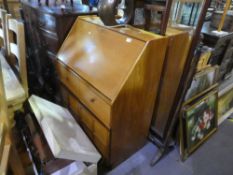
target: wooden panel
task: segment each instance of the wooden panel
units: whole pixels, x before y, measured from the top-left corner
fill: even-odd
[[[39,12],[38,21],[38,23],[39,27],[50,30],[56,32],[56,18],[52,15]]]
[[[9,145],[5,145],[3,151],[2,159],[0,161],[0,170],[1,174],[7,174],[7,173],[9,162],[11,147],[10,143]]]
[[[5,142],[5,131],[3,123],[5,121],[0,120],[0,159],[1,161],[4,146]]]
[[[105,27],[101,27],[82,20],[78,18],[74,24],[69,34],[59,50],[57,57],[61,61],[77,73],[99,91],[112,100],[114,100],[121,88],[130,71],[138,57],[141,53],[145,45],[145,42],[133,38],[126,35],[121,34],[118,32],[112,31]],[[118,47],[108,47],[113,45],[113,44]]]
[[[60,45],[59,40],[59,39],[56,33],[51,32],[47,31],[41,29],[41,34],[43,37],[44,41],[46,44],[46,49],[54,54],[56,54],[57,50],[58,50]]]
[[[100,151],[104,158],[104,159],[109,160],[110,160],[109,153],[109,143],[108,145],[104,145],[97,137],[94,137],[94,141],[93,139],[95,145],[99,151]]]
[[[78,109],[77,101],[73,95],[69,94],[69,98],[68,96],[69,102],[69,107],[72,111],[73,113],[77,113]]]
[[[127,158],[140,148],[146,143],[153,111],[154,103],[156,95],[157,97],[159,83],[167,45],[167,40],[165,39],[161,39],[149,42],[140,59],[135,66],[132,72],[114,104],[113,103],[112,119],[111,142],[111,164],[116,165]]]
[[[158,39],[162,38],[164,36],[158,35],[156,35],[151,32],[146,31],[133,27],[129,25],[124,27],[120,26],[116,26],[108,29],[111,30],[112,30],[137,39],[142,40],[146,42],[151,40]],[[101,19],[98,17],[94,15],[90,16],[83,16],[79,18],[82,19],[91,23],[98,24],[96,25],[104,26],[104,25]]]
[[[93,115],[89,112],[85,108],[84,106],[77,102],[78,104],[78,114],[80,117],[81,122],[85,124],[90,131],[93,132],[94,128],[94,121],[95,123]]]
[[[94,120],[94,127],[93,136],[94,142],[97,147],[103,155],[105,159],[109,159],[109,150],[110,144],[109,142],[110,138],[110,134],[109,130],[108,130],[99,122],[95,119]]]
[[[160,92],[155,105],[152,124],[152,128],[156,131],[156,133],[162,137],[165,131],[166,124],[167,124],[171,108],[172,107],[177,90],[184,67],[189,47],[190,42],[189,41],[189,35],[187,32],[183,32],[173,29],[169,28],[166,35],[168,36],[169,40],[168,44],[168,48],[166,56],[166,61],[164,65],[162,78],[161,81],[160,88]]]
[[[95,117],[95,116],[88,111],[78,100],[74,100],[77,105],[77,114],[80,118],[80,122],[82,126],[86,133],[94,143],[95,145],[101,152],[104,156],[104,157],[108,159],[109,157],[108,153],[109,147],[109,139],[110,133],[109,135],[109,130],[102,125]]]
[[[69,106],[69,102],[68,104],[69,100],[69,93],[66,87],[64,86],[60,83],[59,84],[59,92],[61,96],[61,105],[67,108]]]
[[[57,62],[56,67],[56,69],[62,82],[73,94],[79,98],[81,102],[85,104],[109,129],[110,127],[110,107],[102,98],[97,95],[98,92],[94,90],[91,86],[86,83],[79,77],[72,72],[66,69],[61,63]]]
[[[108,130],[99,122],[95,119],[94,120],[94,128],[93,132],[95,140],[101,141],[100,142],[104,145],[102,146],[108,147],[109,143],[109,130]]]
[[[9,14],[10,14],[15,18],[20,19],[21,15],[20,17],[20,1],[16,0],[8,0],[7,3],[8,9],[9,7]],[[0,3],[1,7],[4,7],[3,0],[0,0]]]
[[[86,125],[86,124],[81,121],[79,123],[82,127],[84,131],[91,140],[93,143],[94,136],[93,138],[93,133]],[[96,144],[95,145],[96,147]]]
[[[77,99],[77,102],[72,98],[69,103],[77,103],[77,105],[70,104],[70,108],[77,112],[80,117],[80,122],[86,132],[107,160],[110,165],[114,166],[127,158],[140,148],[146,143],[152,116],[155,99],[157,95],[167,46],[167,38],[149,33],[130,27],[122,27],[110,28],[93,23],[84,19],[78,19],[71,29],[71,31],[64,42],[58,54],[58,58],[56,62],[57,71],[61,81]]]

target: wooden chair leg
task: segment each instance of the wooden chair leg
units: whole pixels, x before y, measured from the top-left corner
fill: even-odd
[[[9,122],[10,125],[10,128],[13,128],[15,126],[14,115],[14,110],[13,112],[10,108],[9,111],[9,115],[8,113],[9,119],[10,124]]]
[[[3,153],[0,164],[0,174],[2,175],[6,175],[8,167],[9,158],[11,150],[11,145],[9,144],[7,145],[5,145],[3,149]]]

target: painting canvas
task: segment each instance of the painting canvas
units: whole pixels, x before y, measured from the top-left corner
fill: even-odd
[[[184,116],[185,134],[186,136],[185,141],[186,139],[186,144],[187,152],[190,153],[200,145],[203,141],[207,139],[209,135],[215,131],[217,127],[217,100],[218,96],[216,90],[213,94],[213,92],[207,95],[199,101],[193,105],[185,109]]]
[[[213,88],[216,83],[217,76],[218,70],[218,66],[214,66],[216,67],[211,67],[207,68],[200,72],[195,75],[192,82],[190,87],[186,94],[185,99],[186,102],[188,102],[192,100],[194,98],[200,94],[200,95],[204,92]]]

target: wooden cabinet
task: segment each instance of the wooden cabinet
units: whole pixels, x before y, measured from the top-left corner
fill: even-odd
[[[102,154],[106,161],[113,166],[117,165],[143,146],[146,142],[149,130],[155,99],[158,93],[158,88],[167,45],[167,38],[153,34],[131,27],[118,27],[112,28],[104,26],[98,17],[94,16],[90,17],[81,17],[76,20],[72,28],[57,54],[56,67],[57,73],[61,83],[67,90],[67,95],[64,96],[66,102],[87,134]]]
[[[58,3],[57,6],[53,5],[48,6],[44,5],[39,5],[37,0],[29,1],[25,0],[21,1],[24,14],[25,21],[28,28],[28,32],[33,33],[38,36],[37,37],[29,35],[35,39],[34,41],[30,39],[28,39],[32,42],[33,46],[28,47],[39,47],[37,46],[44,47],[49,54],[56,54],[58,50],[68,33],[72,25],[77,17],[83,15],[92,14],[96,14],[96,11],[90,11],[89,7],[85,5],[76,5],[71,9],[68,8],[63,11],[60,7]]]
[[[22,0],[21,2],[24,22],[25,26],[26,46],[27,50],[28,62],[28,76],[30,88],[31,93],[43,95],[46,94],[46,96],[50,98],[50,100],[55,100],[54,98],[56,94],[56,82],[54,81],[53,66],[52,61],[55,57],[59,48],[63,42],[69,31],[74,22],[78,16],[90,14],[96,14],[98,11],[90,10],[87,5],[79,5],[76,1],[71,9],[68,2],[66,4],[66,8],[62,10],[60,6],[62,2],[57,0],[55,6],[55,1],[48,1],[52,4],[46,5],[42,3],[46,1],[40,1],[42,4],[39,5],[37,0]]]

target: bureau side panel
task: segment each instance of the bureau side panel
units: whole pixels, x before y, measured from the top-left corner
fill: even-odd
[[[144,51],[134,66],[127,80],[123,86],[114,103],[112,109],[112,118],[111,147],[110,156],[111,160],[111,164],[114,166],[118,164],[127,158],[132,154],[142,147],[146,142],[147,138],[153,110],[155,98],[157,94],[160,77],[164,60],[167,43],[167,38],[150,41]]]

